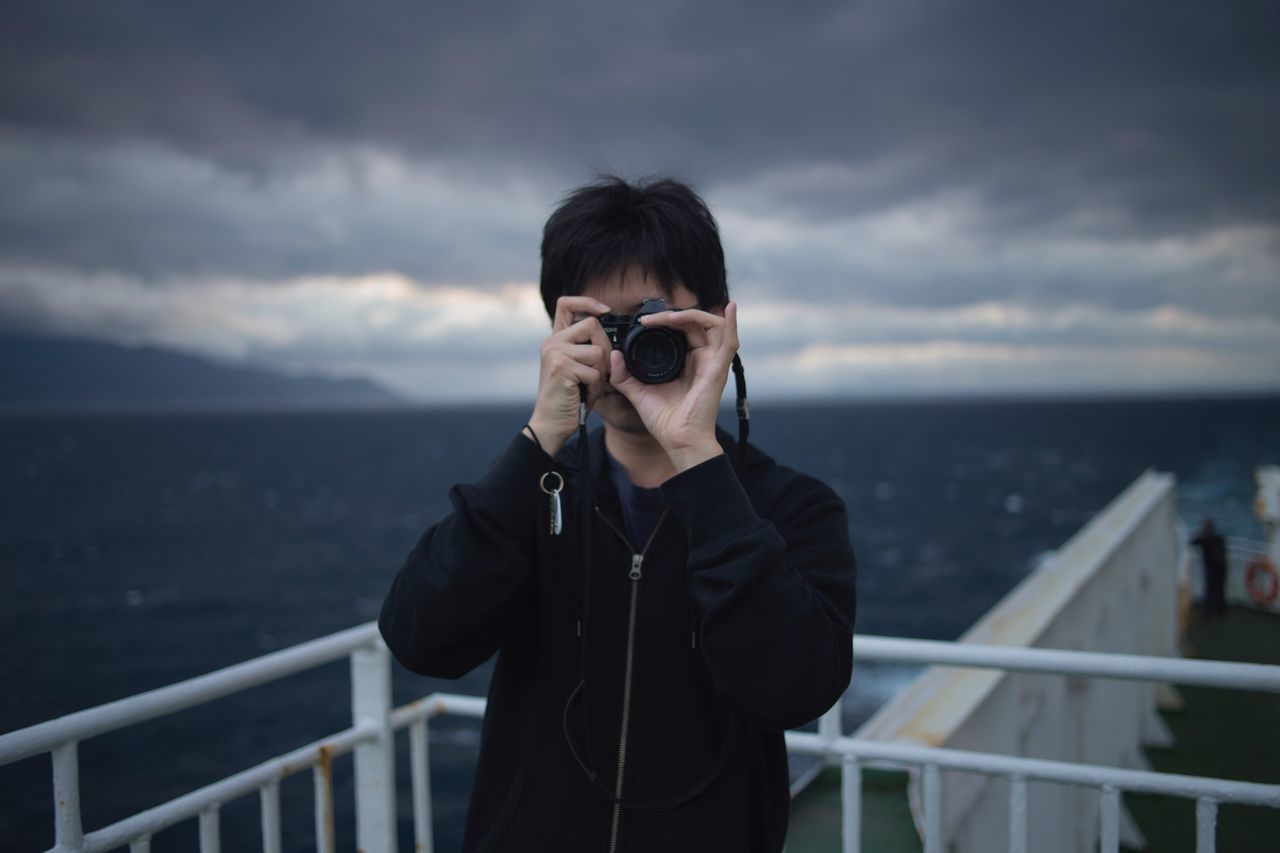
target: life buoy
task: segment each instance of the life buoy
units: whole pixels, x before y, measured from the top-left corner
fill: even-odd
[[[1254,602],[1263,607],[1267,607],[1272,604],[1280,593],[1280,578],[1277,574],[1276,568],[1268,556],[1256,556],[1247,563],[1245,571],[1245,583],[1247,591]]]

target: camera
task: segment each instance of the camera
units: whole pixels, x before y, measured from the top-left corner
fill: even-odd
[[[669,310],[663,298],[649,298],[644,300],[636,314],[605,314],[598,318],[615,350],[621,350],[628,370],[632,376],[647,384],[659,384],[674,380],[681,374],[688,348],[685,333],[665,327],[646,327],[639,322],[643,316]]]

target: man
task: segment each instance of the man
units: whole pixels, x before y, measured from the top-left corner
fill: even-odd
[[[1225,581],[1227,568],[1226,547],[1225,540],[1217,533],[1212,519],[1205,519],[1196,536],[1191,543],[1200,549],[1202,558],[1204,589],[1204,595],[1201,606],[1203,618],[1207,621],[1226,618]]]
[[[609,177],[570,193],[544,226],[541,289],[553,330],[543,343],[537,400],[528,423],[478,482],[451,489],[452,512],[423,535],[396,576],[378,623],[398,661],[421,675],[458,678],[497,652],[463,848],[467,851],[780,851],[790,802],[783,731],[819,717],[846,689],[851,675],[856,573],[844,504],[826,485],[786,468],[749,444],[740,462],[735,441],[714,422],[738,342],[736,305],[729,301],[718,226],[694,191],[672,179],[635,183]],[[678,379],[651,385],[637,380],[607,337],[600,316],[635,313],[648,298],[663,298],[670,308],[639,322],[683,333],[689,352]],[[580,385],[587,405],[604,423],[587,438],[584,470],[578,441]]]

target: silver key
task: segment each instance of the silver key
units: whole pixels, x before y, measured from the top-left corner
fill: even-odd
[[[544,474],[539,482],[540,487],[549,497],[549,534],[554,535],[560,535],[563,525],[563,518],[560,494],[563,489],[564,483],[562,476],[558,472],[552,471]],[[557,485],[549,488],[546,481],[549,476],[555,476]]]

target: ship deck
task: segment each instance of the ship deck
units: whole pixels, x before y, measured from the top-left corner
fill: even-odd
[[[1174,748],[1145,750],[1154,770],[1271,783],[1280,782],[1280,695],[1185,686],[1178,688],[1185,704],[1181,710],[1160,712],[1176,739]],[[1192,618],[1182,650],[1187,657],[1280,665],[1280,617],[1241,607],[1230,607],[1227,619],[1208,623]],[[1171,851],[1194,850],[1195,833],[1194,801],[1139,795],[1126,795],[1124,801],[1148,840],[1150,850]],[[1273,851],[1280,834],[1280,810],[1223,803],[1219,808],[1217,849],[1235,851]]]
[[[1183,707],[1159,712],[1176,739],[1175,747],[1145,750],[1148,760],[1157,771],[1280,784],[1280,696],[1270,693],[1179,686]],[[1192,613],[1182,645],[1185,657],[1280,665],[1280,616],[1232,606],[1225,621],[1204,622]],[[886,770],[863,770],[862,849],[888,853],[923,850],[907,803],[907,773]],[[839,850],[841,816],[840,769],[829,766],[793,800],[786,853],[814,853]],[[1149,851],[1192,851],[1195,847],[1195,802],[1189,799],[1126,794],[1123,801],[1147,839]],[[1280,838],[1280,810],[1223,803],[1218,814],[1217,849],[1235,851],[1274,850],[1275,839]]]

